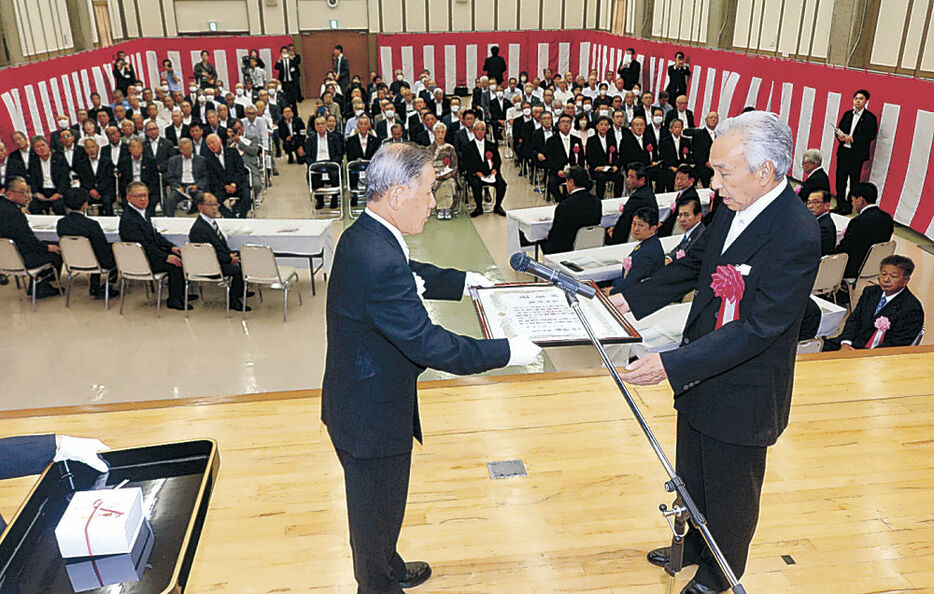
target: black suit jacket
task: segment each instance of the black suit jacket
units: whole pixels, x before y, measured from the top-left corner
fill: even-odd
[[[677,216],[678,202],[687,200],[693,198],[701,201],[695,187],[688,187],[682,191],[674,200],[674,209],[664,221],[662,221],[657,234],[660,237],[667,237],[673,234],[677,223]]]
[[[533,163],[540,167],[547,167],[547,148],[546,150],[547,140],[545,137],[545,128],[542,126],[533,131],[531,137],[529,144],[529,155]],[[551,127],[551,137],[559,133],[556,127]],[[546,161],[539,161],[537,157],[538,153],[546,156]]]
[[[690,235],[683,238],[681,242],[672,249],[666,256],[673,261],[679,259],[677,256],[679,251],[683,251],[685,254],[695,246],[700,238],[703,234],[706,228],[703,222],[700,222]]]
[[[678,112],[677,107],[669,111],[665,117],[664,122],[664,128],[669,129],[670,124],[673,120],[678,118]],[[683,130],[691,129],[695,127],[695,121],[693,111],[687,108],[684,113],[686,113],[687,125],[684,126]]]
[[[290,136],[292,136],[294,140],[298,140],[298,136],[304,139],[305,133],[305,124],[299,116],[293,116],[292,121],[292,129],[290,133],[288,124],[284,118],[280,119],[277,128],[277,132],[280,139],[284,141]]]
[[[554,172],[561,171],[567,166],[585,166],[585,156],[582,143],[579,137],[569,134],[569,152],[565,152],[563,142],[559,131],[545,142],[546,167]]]
[[[624,89],[629,90],[637,83],[641,83],[641,63],[637,60],[633,59],[627,67],[623,66],[621,61],[620,66],[617,72],[623,78],[624,84]]]
[[[189,231],[189,241],[193,243],[208,243],[214,248],[220,264],[228,264],[232,262],[231,253],[234,253],[227,243],[226,238],[218,235],[210,224],[208,224],[200,215],[196,217]]]
[[[391,126],[397,123],[402,124],[402,121],[397,117],[391,122],[385,119],[383,119],[376,123],[375,128],[376,135],[381,140],[391,137]],[[403,138],[405,134],[403,130]],[[450,134],[450,127],[449,132]]]
[[[51,463],[56,453],[56,440],[54,434],[9,437],[0,439],[0,480],[8,479],[37,474],[43,472],[47,465]],[[6,528],[5,520],[0,516],[0,533]]]
[[[542,251],[547,254],[572,251],[578,229],[600,224],[602,217],[602,207],[600,199],[583,189],[579,189],[570,194],[556,206],[552,227],[542,245]]]
[[[682,135],[680,141],[680,150],[676,152],[674,140],[673,136],[669,134],[663,138],[659,143],[659,156],[662,161],[665,168],[673,167],[677,167],[683,164],[694,165],[694,159],[691,141]]]
[[[817,218],[820,231],[821,256],[832,254],[836,246],[837,233],[836,228],[830,213],[827,213]]]
[[[177,148],[180,138],[190,138],[189,131],[189,126],[185,124],[182,124],[181,136],[178,135],[173,124],[164,128],[164,137],[170,141]]]
[[[649,278],[658,270],[665,266],[665,255],[660,241],[657,235],[653,235],[635,246],[629,256],[631,260],[631,267],[629,271],[614,281],[611,294],[619,293],[635,286]]]
[[[612,245],[626,243],[631,230],[632,219],[636,211],[643,207],[650,207],[658,210],[658,204],[650,183],[646,183],[646,185],[638,189],[630,195],[613,229],[612,235],[608,235],[606,241],[607,245]]]
[[[19,205],[7,198],[0,196],[0,237],[13,240],[25,260],[32,261],[31,256],[43,257],[49,255],[47,244],[38,239],[30,227],[26,216],[22,211]]]
[[[330,161],[341,163],[343,156],[343,145],[339,134],[335,132],[326,132]],[[305,144],[305,160],[308,165],[317,162],[318,138],[318,134],[316,132],[309,135]]]
[[[144,143],[144,153],[153,158],[160,172],[165,173],[165,168],[168,161],[171,157],[177,154],[177,150],[171,141],[164,138],[159,138],[157,142],[157,149],[154,156],[151,145],[151,142],[148,138]],[[222,138],[226,139],[226,134]]]
[[[24,178],[28,183],[30,179],[21,159],[15,160],[7,157],[5,170],[2,176],[0,176],[0,186],[5,186],[8,179],[16,176]]]
[[[909,346],[919,333],[923,325],[924,314],[922,305],[907,287],[884,305],[878,314],[874,313],[882,295],[882,289],[876,285],[871,285],[864,290],[855,308],[848,318],[838,341],[851,341],[851,347],[862,349],[866,347],[876,331],[875,320],[881,317],[887,317],[892,326],[885,333],[879,347]]]
[[[172,255],[173,244],[161,235],[153,226],[150,221],[140,215],[134,208],[127,206],[120,217],[119,226],[119,236],[123,242],[137,242],[142,246],[151,264],[156,263],[166,264],[168,255]]]
[[[209,150],[205,159],[208,166],[211,191],[222,202],[228,195],[224,187],[228,184],[236,184],[238,193],[247,185],[248,172],[244,165],[241,155],[237,149],[229,146],[223,146],[224,165],[222,165],[218,156]]]
[[[71,178],[70,174],[71,170],[65,157],[57,152],[50,155],[51,165],[51,178],[55,188],[58,193],[63,194],[70,186],[70,182]],[[44,186],[41,159],[37,156],[30,157],[29,176],[29,182],[30,188],[34,193],[42,190]]]
[[[619,150],[621,158],[621,168],[627,167],[629,163],[638,162],[649,165],[657,159],[656,157],[658,148],[654,143],[654,138],[649,137],[647,133],[643,134],[642,143],[641,148],[634,134],[630,132],[624,136],[623,143]],[[650,145],[652,147],[652,151],[647,150]]]
[[[359,458],[376,458],[404,454],[411,451],[413,436],[421,441],[421,429],[417,406],[416,381],[419,374],[429,367],[457,374],[477,373],[505,365],[510,357],[507,340],[482,341],[454,334],[432,323],[418,294],[413,272],[425,280],[425,299],[460,300],[463,295],[465,273],[406,259],[400,246],[391,232],[371,216],[363,214],[343,233],[336,249],[328,291],[326,312],[328,344],[322,392],[322,419],[335,446]]]
[[[844,276],[848,278],[855,278],[859,272],[866,255],[873,244],[886,242],[891,239],[894,228],[892,216],[875,205],[866,208],[857,216],[850,220],[840,242],[833,251],[833,253],[848,253],[848,259]]]
[[[608,132],[605,138],[607,147],[605,152],[599,138],[599,134],[593,134],[588,139],[586,147],[586,157],[587,167],[592,177],[596,172],[596,168],[606,166],[621,166],[620,155],[616,144],[615,135]]]
[[[87,217],[81,213],[69,211],[57,221],[56,230],[59,237],[68,236],[79,236],[88,238],[97,259],[102,268],[112,269],[116,267],[112,246],[107,240],[100,224],[95,220]]]
[[[745,228],[744,232],[720,255],[735,212],[725,208],[717,209],[711,224],[688,255],[656,272],[651,279],[622,293],[638,320],[696,289],[680,348],[660,355],[675,396],[675,407],[694,429],[724,443],[761,447],[773,444],[787,425],[791,400],[793,375],[799,329],[819,263],[819,233],[816,221],[789,186]],[[715,297],[710,285],[717,266],[748,265],[738,319],[714,330],[721,298]]]
[[[693,128],[687,129],[683,132],[683,136],[690,138],[694,155],[694,164],[699,167],[704,167],[709,160],[709,156],[713,141],[710,136],[705,127]]]
[[[489,78],[495,79],[499,83],[503,83],[503,76],[507,69],[506,61],[501,56],[497,55],[498,56],[489,56],[484,60],[483,69],[487,74]]]
[[[370,160],[374,156],[380,145],[380,140],[376,135],[370,132],[368,136],[366,150],[362,149],[359,133],[355,133],[346,139],[345,145],[348,162],[360,159]]]
[[[112,161],[99,157],[96,175],[93,171],[90,160],[86,158],[77,164],[77,172],[81,187],[88,191],[94,189],[103,195],[114,195],[116,191],[116,186]]]
[[[149,191],[150,200],[156,199],[159,195],[159,170],[158,165],[145,148],[141,157],[140,176],[140,181],[146,185]],[[133,160],[127,149],[126,155],[121,158],[118,169],[119,173],[120,191],[121,195],[125,195],[127,186],[133,181]]]
[[[672,65],[668,66],[667,70],[668,76],[668,82],[666,89],[672,102],[679,96],[687,94],[687,78],[691,76],[691,70],[685,63],[679,67]]]
[[[501,176],[501,158],[496,143],[492,142],[486,137],[484,140],[484,155],[479,154],[475,142],[468,142],[464,147],[463,153],[459,155],[462,165],[468,176],[474,176],[478,172],[485,176],[490,174],[494,168],[497,172],[497,176]],[[485,154],[491,154],[488,160]],[[492,169],[489,164],[490,160],[492,163]]]
[[[859,161],[864,161],[869,158],[871,142],[876,138],[878,130],[878,125],[876,116],[867,109],[864,109],[852,134],[854,141],[852,145],[853,156]],[[838,125],[844,134],[848,134],[852,125],[853,114],[853,110],[851,109],[844,113]],[[844,147],[844,143],[838,140],[837,155]]]
[[[801,184],[798,194],[802,201],[806,202],[810,194],[815,191],[824,190],[830,193],[830,187],[829,178],[826,172],[821,168],[813,171]]]

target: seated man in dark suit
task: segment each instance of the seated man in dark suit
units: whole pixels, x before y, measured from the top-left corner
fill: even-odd
[[[682,165],[693,167],[694,161],[691,140],[682,135],[683,125],[681,120],[676,118],[670,121],[670,133],[662,138],[659,142],[659,152],[662,163],[658,173],[658,184],[655,189],[660,193],[670,191],[674,188],[674,176]]]
[[[127,206],[120,217],[119,230],[121,241],[139,243],[143,248],[153,272],[168,272],[169,293],[167,307],[171,309],[184,310],[184,288],[185,288],[180,249],[162,236],[154,227],[148,215],[149,192],[147,186],[141,182],[131,182],[127,189]],[[189,302],[197,298],[197,295],[189,295]],[[190,302],[187,309],[194,309]]]
[[[584,167],[570,167],[565,178],[568,196],[558,204],[555,210],[553,222],[548,234],[542,245],[543,252],[547,254],[570,251],[574,249],[574,242],[579,229],[586,227],[600,224],[602,217],[602,209],[601,200],[590,193],[591,182]]]
[[[57,221],[56,230],[59,237],[70,236],[78,236],[88,238],[99,264],[102,268],[110,270],[110,281],[112,285],[116,280],[117,274],[116,265],[111,244],[107,240],[99,222],[85,216],[89,195],[85,188],[72,188],[66,191],[64,201],[67,210],[65,216]],[[105,295],[101,282],[100,275],[94,273],[90,278],[90,295],[95,299],[103,299]],[[112,287],[109,292],[112,297],[120,294]]]
[[[21,255],[26,269],[36,268],[50,262],[57,270],[61,268],[62,262],[59,245],[40,241],[30,227],[23,210],[29,202],[31,195],[28,184],[21,176],[8,177],[4,193],[0,197],[0,237],[13,240]],[[36,298],[40,299],[59,294],[57,290],[52,288],[49,281],[54,276],[51,270],[37,283]]]
[[[318,162],[328,162],[341,163],[343,158],[343,152],[340,133],[327,131],[327,119],[323,116],[317,116],[314,121],[315,133],[309,134],[304,148],[306,165],[311,165]],[[312,187],[316,189],[325,186],[329,187],[337,185],[338,179],[329,179],[324,175],[312,175]],[[315,208],[319,209],[323,208],[323,196],[317,196]],[[337,208],[338,195],[333,195],[330,202],[330,208]]]
[[[52,153],[45,137],[37,136],[32,139],[32,148],[34,155],[29,164],[29,184],[33,191],[33,199],[29,204],[29,213],[34,214],[47,213],[51,211],[58,215],[64,214],[65,210],[62,200],[64,193],[70,186],[70,167],[62,154]]]
[[[5,187],[7,180],[13,177],[17,177],[28,178],[28,173],[21,160],[9,158],[6,146],[0,141],[0,187]]]
[[[164,128],[164,137],[168,140],[177,148],[179,142],[182,138],[189,137],[189,125],[183,123],[183,116],[181,110],[177,109],[172,111],[171,120],[172,118],[171,124]]]
[[[674,190],[678,193],[670,205],[671,213],[661,224],[658,233],[658,237],[667,237],[679,232],[675,228],[675,224],[677,220],[678,207],[682,199],[686,200],[693,199],[700,201],[700,199],[695,188],[697,179],[694,169],[688,165],[684,164],[679,166],[674,178]]]
[[[630,162],[627,168],[627,187],[631,192],[614,227],[607,231],[606,245],[612,245],[626,243],[630,233],[634,214],[639,208],[646,207],[658,208],[657,201],[650,185],[646,166],[639,162]]]
[[[208,243],[214,247],[223,275],[231,278],[231,288],[230,307],[237,310],[252,311],[248,305],[245,309],[242,299],[244,286],[239,254],[228,246],[227,240],[215,220],[219,214],[220,204],[217,197],[209,192],[201,192],[195,199],[196,206],[200,214],[195,220],[189,232],[189,241],[193,243]],[[211,143],[209,135],[207,142]]]
[[[142,141],[134,137],[127,146],[127,155],[121,158],[119,164],[121,192],[125,197],[129,183],[136,181],[145,184],[152,198],[148,207],[148,216],[154,216],[155,208],[160,195],[159,170],[156,161],[144,150]],[[174,213],[163,213],[167,216],[173,216]]]
[[[478,120],[473,123],[473,132],[474,140],[463,147],[463,166],[465,170],[466,180],[472,191],[475,202],[475,207],[470,216],[475,217],[483,214],[483,186],[493,186],[496,192],[494,212],[501,216],[507,216],[502,204],[507,186],[501,172],[501,158],[496,143],[491,141],[486,138],[487,127],[483,121]]]
[[[171,158],[167,164],[164,180],[168,187],[164,207],[164,216],[174,217],[179,203],[184,200],[191,200],[196,193],[210,188],[211,175],[205,158],[194,154],[192,139],[184,138],[179,141],[179,153]]]
[[[807,207],[816,218],[820,227],[821,247],[821,256],[831,254],[836,246],[837,234],[836,227],[830,214],[832,196],[828,190],[815,190],[807,197],[806,202]]]
[[[623,275],[614,281],[610,294],[619,293],[626,289],[630,288],[648,278],[665,265],[665,255],[660,241],[656,234],[659,224],[657,207],[641,207],[635,211],[632,221],[631,232],[634,239],[639,242],[633,249],[629,256],[623,260]]]
[[[586,151],[586,159],[589,172],[596,185],[596,196],[600,199],[605,198],[607,182],[614,182],[614,192],[620,194],[622,190],[622,176],[620,172],[620,158],[614,135],[608,133],[611,126],[611,120],[606,117],[600,117],[596,124],[596,134],[592,134],[587,140]]]
[[[208,165],[210,190],[217,199],[222,201],[218,207],[225,218],[245,218],[252,206],[252,194],[249,188],[249,174],[237,149],[226,145],[217,134],[212,134],[207,137],[207,143],[209,151],[205,158]],[[227,200],[233,200],[233,211],[222,203]]]
[[[144,147],[144,152],[151,156],[156,164],[158,172],[164,176],[167,163],[169,159],[176,154],[176,148],[170,141],[164,138],[160,137],[160,132],[159,125],[153,121],[147,121],[144,127],[145,134]]]
[[[848,253],[848,259],[844,277],[849,278],[855,278],[858,274],[866,255],[873,244],[887,242],[891,239],[894,228],[893,217],[877,206],[878,193],[875,185],[871,183],[857,184],[853,192],[852,201],[853,206],[859,214],[850,221],[842,239],[832,253]]]
[[[0,438],[0,480],[3,480],[42,473],[50,463],[65,460],[80,462],[89,466],[100,473],[107,472],[109,467],[97,454],[102,451],[107,450],[107,446],[98,440],[50,434],[43,435],[28,435]],[[0,534],[6,527],[5,521],[0,516]]]
[[[882,259],[879,276],[879,284],[867,287],[847,320],[843,330],[838,337],[825,341],[824,351],[879,348],[878,347],[910,346],[923,328],[924,312],[920,302],[907,287],[914,269],[914,262],[905,256],[893,255]]]
[[[703,213],[700,201],[695,195],[679,198],[677,202],[677,219],[679,226],[684,233],[682,240],[666,256],[665,263],[668,264],[684,257],[699,240],[706,228],[703,222]]]
[[[807,202],[813,192],[822,190],[830,193],[829,177],[822,167],[822,155],[818,149],[807,149],[802,156],[802,168],[804,172],[804,176],[801,184],[798,189],[798,194],[803,201]]]
[[[282,111],[282,117],[279,122],[277,133],[282,143],[283,151],[288,155],[288,163],[292,163],[296,162],[301,163],[301,159],[304,155],[305,131],[305,126],[301,117],[295,116],[291,107],[286,106]]]
[[[548,196],[559,203],[564,197],[562,186],[565,178],[565,167],[570,166],[582,167],[585,165],[583,148],[580,138],[571,134],[571,129],[573,125],[573,119],[570,115],[562,114],[558,119],[558,133],[551,136],[545,143],[546,166],[548,170]]]

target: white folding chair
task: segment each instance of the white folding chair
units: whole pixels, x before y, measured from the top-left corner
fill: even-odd
[[[47,270],[52,270],[61,293],[58,271],[50,262],[37,267],[31,268],[27,268],[17,247],[12,239],[0,238],[0,273],[18,278],[31,279],[31,283],[32,289],[31,293],[33,310],[36,311],[36,290],[40,274]]]
[[[843,276],[848,260],[848,256],[845,252],[840,254],[830,254],[826,255],[821,258],[818,271],[811,293],[813,295],[822,295],[830,293],[835,304],[836,302],[836,294],[843,284]]]
[[[923,326],[922,327],[915,339],[912,342],[910,346],[916,346],[920,345],[924,336],[924,332],[925,330]]]
[[[797,354],[808,354],[821,352],[823,345],[823,339],[819,337],[817,338],[799,341],[797,347]]]
[[[198,283],[200,293],[203,301],[203,292],[201,288],[205,282],[225,288],[226,316],[229,317],[230,301],[230,278],[223,275],[216,252],[210,243],[186,243],[181,248],[182,265],[185,282],[185,294],[184,301],[185,315],[188,316],[188,296],[190,283]]]
[[[850,309],[854,308],[860,297],[864,289],[878,279],[881,261],[885,258],[895,253],[896,243],[893,239],[889,241],[872,245],[866,255],[856,278],[852,279],[843,279],[849,290]]]
[[[110,283],[110,269],[103,268],[100,264],[87,237],[79,236],[60,236],[61,253],[63,260],[63,266],[67,284],[66,291],[66,307],[70,307],[70,298],[74,276],[80,274],[88,274],[90,283],[90,275],[97,274],[102,276],[100,280],[105,286],[105,311],[109,309]]]
[[[148,299],[149,293],[149,283],[156,283],[156,294],[157,316],[161,316],[162,287],[168,273],[164,272],[154,273],[141,245],[135,242],[115,242],[113,246],[120,284],[120,315],[123,313],[127,281],[143,281]]]
[[[575,237],[573,248],[575,251],[578,250],[604,246],[605,231],[601,225],[594,225],[593,226],[583,227],[578,230]]]
[[[298,283],[299,278],[297,272],[288,268],[280,270],[276,261],[274,253],[270,247],[263,245],[247,244],[242,246],[240,251],[241,263],[244,285],[243,303],[245,304],[248,284],[264,285],[271,289],[283,291],[283,322],[286,322],[289,290]],[[301,292],[297,291],[300,305],[303,305]],[[262,291],[260,287],[259,294],[262,303]],[[245,306],[241,315],[245,318]]]

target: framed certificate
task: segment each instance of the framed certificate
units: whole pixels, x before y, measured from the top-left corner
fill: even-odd
[[[590,344],[590,340],[576,314],[567,303],[564,291],[548,283],[501,283],[491,288],[474,287],[469,290],[485,338],[508,338],[524,336],[541,346],[570,346]],[[601,292],[597,290],[597,294],[593,299],[579,298],[580,306],[596,335],[603,344],[617,344],[641,342],[642,338]]]

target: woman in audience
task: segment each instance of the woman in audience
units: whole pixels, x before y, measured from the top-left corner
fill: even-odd
[[[78,141],[82,147],[83,145],[84,139],[89,137],[94,139],[98,145],[102,147],[108,144],[107,138],[98,132],[96,122],[93,120],[87,119],[82,125],[81,134]]]
[[[453,203],[457,188],[457,181],[456,176],[458,169],[458,163],[456,151],[452,145],[445,142],[447,127],[443,122],[438,122],[432,129],[434,136],[434,144],[429,147],[433,154],[433,163],[437,176],[433,189],[437,205],[437,220],[450,220]]]
[[[579,137],[586,151],[587,142],[592,137],[595,132],[590,126],[590,120],[588,114],[582,114],[577,117],[575,125],[575,129],[571,130],[571,134]]]

